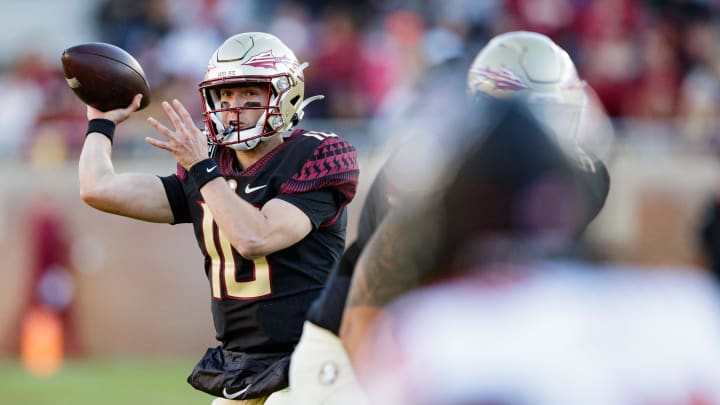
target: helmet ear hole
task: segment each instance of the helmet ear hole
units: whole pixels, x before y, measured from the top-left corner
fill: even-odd
[[[290,127],[294,127],[298,125],[300,118],[299,114],[297,112],[292,115],[291,119],[291,123]],[[299,95],[294,97],[290,100],[290,104],[297,109],[297,105],[301,98]]]

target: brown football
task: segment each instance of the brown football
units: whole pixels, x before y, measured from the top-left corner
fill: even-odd
[[[77,45],[64,50],[61,59],[65,78],[68,85],[83,102],[102,111],[107,111],[128,106],[137,93],[143,94],[140,109],[145,108],[150,102],[150,87],[142,67],[135,58],[123,49],[111,44],[99,42],[92,42]]]

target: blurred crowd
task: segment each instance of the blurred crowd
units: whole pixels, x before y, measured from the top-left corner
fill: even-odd
[[[151,84],[155,101],[177,98],[192,108],[199,119],[201,110],[197,88],[210,54],[227,36],[244,31],[265,31],[275,34],[295,50],[299,60],[308,62],[306,95],[325,94],[326,100],[308,107],[307,117],[313,119],[364,121],[393,108],[394,97],[432,65],[459,54],[474,55],[493,34],[513,30],[533,30],[548,35],[570,52],[582,75],[594,89],[614,122],[662,122],[673,138],[694,147],[720,149],[717,124],[720,113],[720,46],[717,41],[720,3],[712,0],[415,0],[337,0],[333,1],[253,0],[103,0],[96,3],[97,40],[121,46],[139,59]],[[56,162],[75,158],[83,139],[86,124],[85,109],[66,86],[59,63],[51,64],[31,52],[0,68],[0,152],[3,156],[43,162]],[[123,153],[149,133],[143,119],[148,115],[160,117],[159,103],[153,103],[135,125],[126,125],[127,134],[118,138],[118,153]]]

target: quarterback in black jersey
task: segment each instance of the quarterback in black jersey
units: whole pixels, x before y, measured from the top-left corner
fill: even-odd
[[[274,403],[287,397],[289,357],[300,337],[304,319],[310,303],[319,296],[331,269],[338,264],[345,245],[346,207],[355,195],[359,171],[354,146],[332,133],[293,129],[302,118],[304,107],[319,96],[304,100],[303,69],[308,65],[299,63],[292,51],[277,38],[266,33],[252,32],[231,36],[212,54],[204,80],[199,86],[204,108],[205,132],[197,128],[184,106],[178,101],[161,104],[171,123],[170,128],[152,117],[147,120],[166,140],[146,138],[147,143],[170,152],[178,161],[176,174],[163,177],[147,174],[115,173],[110,157],[113,129],[139,107],[139,94],[128,108],[102,112],[88,106],[89,129],[80,159],[80,187],[83,200],[97,209],[141,220],[163,223],[192,223],[210,285],[212,314],[219,346],[208,349],[187,380],[194,387],[217,397],[212,404],[253,404]]]
[[[262,207],[271,199],[279,199],[297,207],[305,213],[316,230],[291,246],[258,258],[247,258],[231,247],[227,237],[212,220],[212,213],[185,170],[180,169],[180,173],[162,179],[176,223],[193,222],[196,238],[205,257],[205,270],[211,283],[213,316],[218,340],[223,342],[223,349],[245,352],[290,352],[299,338],[301,325],[310,302],[320,293],[330,269],[339,261],[344,245],[346,221],[345,211],[339,208],[352,198],[354,183],[348,168],[352,167],[354,149],[347,143],[333,134],[303,131],[298,129],[259,161],[244,169],[235,166],[228,161],[229,167],[219,166],[229,187],[253,206]],[[230,149],[216,147],[213,162],[223,162],[221,153]]]

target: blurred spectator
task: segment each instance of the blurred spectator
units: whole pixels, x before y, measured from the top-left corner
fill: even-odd
[[[70,265],[69,256],[68,234],[56,199],[46,193],[41,193],[34,198],[25,214],[27,218],[31,266],[28,272],[27,288],[23,305],[17,321],[18,327],[12,329],[17,335],[12,339],[26,366],[33,372],[44,374],[55,371],[65,356],[79,356],[84,352],[76,326],[73,311],[76,285],[74,273]]]
[[[634,34],[645,27],[645,10],[640,2],[632,0],[599,0],[601,1],[584,2],[578,11],[574,28],[577,38],[578,46],[576,58],[581,74],[595,90],[611,117],[620,117],[623,112],[623,101],[628,94],[632,80],[643,74],[636,58],[636,46]]]
[[[642,32],[638,48],[640,61],[638,61],[639,73],[630,81],[620,107],[621,116],[632,118],[667,119],[674,117],[677,111],[676,106],[679,90],[679,85],[681,74],[679,63],[675,50],[674,37],[675,33],[666,25],[653,25]]]
[[[40,55],[30,53],[20,56],[0,77],[0,85],[3,90],[0,94],[0,155],[7,158],[18,159],[24,154],[23,149],[29,146],[31,141],[35,124],[43,109],[45,102],[46,83],[48,78],[47,72],[44,68]]]
[[[340,119],[349,119],[369,116],[372,109],[372,103],[365,90],[371,85],[368,69],[369,65],[363,45],[363,39],[360,27],[361,22],[349,7],[334,6],[325,8],[319,18],[318,31],[314,38],[316,54],[306,75],[308,83],[311,83],[308,90],[310,94],[323,94],[328,98],[328,102],[318,103],[311,108],[315,116]]]
[[[188,24],[181,29],[173,30],[158,43],[158,50],[160,57],[157,67],[161,73],[160,79],[171,79],[181,77],[194,77],[199,84],[202,78],[198,72],[203,72],[206,64],[197,60],[197,55],[202,55],[211,52],[216,43],[222,42],[222,37],[216,27],[201,20],[194,20],[192,24]]]
[[[296,56],[301,60],[308,60],[312,55],[314,49],[314,45],[311,35],[312,20],[308,9],[297,2],[284,2],[277,7],[271,15],[268,32],[273,34],[280,38],[284,38],[290,48],[295,50]]]
[[[58,68],[49,71],[47,84],[44,91],[45,99],[41,107],[41,111],[36,118],[35,126],[32,135],[29,139],[30,147],[24,157],[29,157],[32,164],[42,166],[57,165],[62,164],[62,157],[69,158],[76,156],[79,151],[84,139],[84,129],[86,125],[86,119],[83,104],[79,102],[75,95],[68,87],[63,74]]]
[[[572,28],[572,24],[575,18],[576,9],[573,5],[571,0],[508,0],[506,6],[517,19],[516,23],[525,30],[541,33],[552,38],[562,38]]]
[[[720,133],[718,124],[720,120],[720,51],[716,39],[720,33],[715,22],[710,19],[699,19],[691,22],[688,26],[680,48],[685,52],[688,69],[682,80],[680,91],[678,114],[682,121],[682,135],[693,144],[704,146],[710,145],[714,151],[720,152]]]
[[[106,0],[98,6],[97,17],[101,40],[118,46],[126,50],[132,54],[136,53],[149,43],[154,43],[156,39],[164,36],[170,29],[168,18],[168,0]]]

